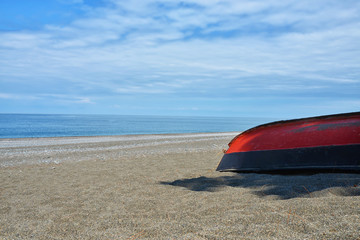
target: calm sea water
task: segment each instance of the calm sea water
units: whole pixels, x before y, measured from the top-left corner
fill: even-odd
[[[272,121],[274,119],[237,117],[232,118],[218,117],[180,117],[158,116],[136,116],[114,115],[69,115],[47,114],[0,114],[0,138],[49,137],[76,136],[124,135],[139,134],[185,133],[216,132],[242,131],[260,124]]]

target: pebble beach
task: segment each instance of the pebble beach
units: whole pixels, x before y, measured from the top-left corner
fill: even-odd
[[[239,133],[233,132],[217,133],[143,135],[83,137],[36,138],[0,139],[0,239],[360,239],[360,174],[348,173],[326,173],[307,175],[278,175],[249,173],[245,174],[216,172],[215,170],[229,141]]]

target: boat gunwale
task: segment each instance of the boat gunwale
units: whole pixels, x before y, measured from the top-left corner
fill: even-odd
[[[341,117],[343,116],[346,117],[359,115],[360,117],[360,112],[351,112],[349,113],[341,113],[337,114],[323,115],[311,117],[300,118],[296,119],[282,120],[271,122],[259,125],[246,130],[235,136],[228,144],[229,147],[241,136],[257,130],[261,128],[269,127],[286,123],[299,122],[307,122],[320,119],[325,119]]]

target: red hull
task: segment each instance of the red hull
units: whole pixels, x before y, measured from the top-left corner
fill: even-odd
[[[255,127],[244,132],[235,137],[229,144],[229,148],[226,152],[218,168],[219,171],[253,171],[291,169],[326,169],[330,168],[335,169],[360,169],[360,112],[352,113],[332,115],[292,120],[275,122]],[[276,164],[272,165],[273,160]],[[347,160],[343,159],[345,155]]]

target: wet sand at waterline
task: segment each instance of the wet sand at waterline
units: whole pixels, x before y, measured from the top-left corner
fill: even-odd
[[[360,239],[360,174],[343,174],[283,175],[222,173],[214,171],[222,155],[221,151],[237,133],[210,133],[205,134],[150,135],[58,138],[16,139],[0,139],[0,239]]]

